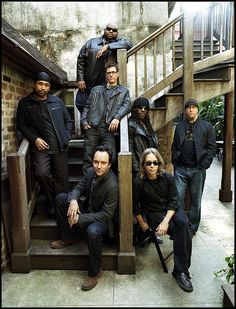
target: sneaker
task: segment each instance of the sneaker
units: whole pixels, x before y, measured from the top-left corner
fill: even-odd
[[[96,276],[92,277],[88,276],[84,281],[82,285],[82,290],[87,291],[92,289],[96,286],[101,274],[101,272],[99,272]]]
[[[187,292],[191,292],[193,291],[193,287],[191,282],[190,279],[191,279],[189,275],[186,273],[181,273],[175,274],[177,273],[172,272],[172,274],[176,279],[179,285],[183,290]]]
[[[73,239],[62,240],[58,240],[54,241],[50,244],[50,247],[54,249],[59,249],[72,245],[77,242],[78,242],[78,239],[77,238],[73,238]]]

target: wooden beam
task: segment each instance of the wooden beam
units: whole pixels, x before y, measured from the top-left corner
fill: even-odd
[[[225,104],[224,127],[224,135],[223,158],[222,175],[221,184],[221,188],[219,191],[219,200],[223,202],[232,202],[231,178],[232,158],[232,149],[233,127],[233,114],[234,98],[233,91],[225,95]]]

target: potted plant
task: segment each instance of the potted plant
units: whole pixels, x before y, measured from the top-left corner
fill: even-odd
[[[227,266],[226,267],[221,269],[218,271],[214,272],[214,275],[217,277],[225,276],[227,283],[228,284],[222,284],[222,288],[224,292],[223,307],[234,307],[234,281],[235,269],[235,265],[234,254],[230,254],[232,255],[225,257],[225,261],[227,264]]]

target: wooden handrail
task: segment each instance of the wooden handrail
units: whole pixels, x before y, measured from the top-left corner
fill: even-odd
[[[135,53],[149,43],[154,39],[161,35],[166,31],[172,27],[177,23],[183,18],[183,13],[182,13],[175,18],[152,33],[147,37],[138,43],[129,50],[128,49],[127,56],[129,57]]]

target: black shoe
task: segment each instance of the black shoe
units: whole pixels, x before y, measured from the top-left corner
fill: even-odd
[[[172,272],[172,274],[176,279],[179,285],[183,290],[187,292],[191,292],[193,291],[193,287],[191,282],[190,279],[191,279],[189,275],[186,273],[181,273],[175,274],[177,273]]]
[[[191,238],[192,238],[196,235],[196,231],[191,230]]]

